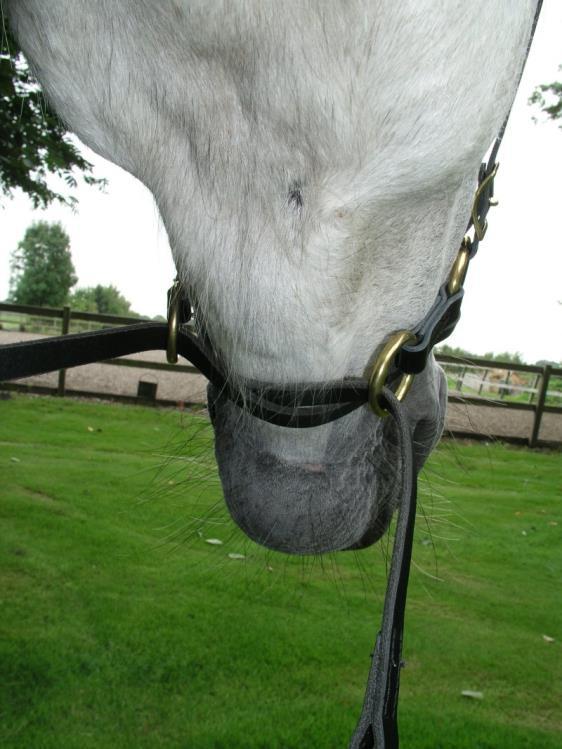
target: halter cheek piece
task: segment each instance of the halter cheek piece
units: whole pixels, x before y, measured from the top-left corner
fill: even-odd
[[[391,335],[378,354],[368,379],[350,378],[335,382],[294,384],[283,388],[249,381],[241,391],[231,385],[218,362],[197,336],[184,328],[191,315],[191,308],[177,280],[168,293],[168,324],[143,323],[117,328],[0,346],[0,382],[149,350],[166,349],[168,362],[175,363],[179,353],[190,361],[224,395],[253,416],[279,426],[290,428],[309,428],[329,423],[368,403],[376,415],[383,418],[391,414],[397,427],[399,459],[403,477],[399,514],[385,599],[381,628],[377,637],[361,715],[348,749],[398,749],[397,709],[404,617],[416,508],[416,471],[410,429],[400,404],[409,391],[415,375],[423,371],[433,347],[451,334],[459,320],[464,281],[468,267],[486,233],[488,209],[494,204],[493,188],[498,166],[496,158],[509,116],[509,112],[492,149],[488,162],[481,165],[476,191],[466,233],[448,278],[440,289],[430,311],[413,331],[401,330]],[[528,49],[528,53],[542,5],[538,0]],[[398,383],[393,393],[389,386],[390,381]]]

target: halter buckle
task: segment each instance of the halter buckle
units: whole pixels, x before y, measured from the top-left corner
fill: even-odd
[[[386,417],[389,413],[384,403],[383,392],[391,365],[403,345],[416,340],[416,336],[409,330],[395,332],[386,343],[378,355],[369,378],[368,389],[368,403],[375,414],[382,418]],[[414,375],[406,373],[402,377],[395,391],[395,396],[401,402],[408,393],[413,382]]]
[[[479,184],[475,193],[471,215],[476,237],[480,241],[482,241],[487,231],[488,225],[486,217],[489,207],[497,205],[497,201],[493,199],[493,181],[497,173],[499,163],[495,163],[489,174],[486,175]],[[487,205],[483,206],[481,204],[482,197],[487,195]]]

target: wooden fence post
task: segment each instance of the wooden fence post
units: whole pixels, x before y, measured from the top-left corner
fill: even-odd
[[[504,398],[506,394],[508,395],[510,390],[509,386],[511,375],[511,370],[508,370],[507,375],[504,380],[499,386],[499,392],[500,400]],[[502,387],[503,384],[506,387]]]
[[[529,447],[536,447],[538,440],[542,416],[544,409],[548,386],[552,367],[549,365],[545,365],[543,369],[541,384],[538,396],[537,404],[535,410],[535,414],[532,432],[529,442]]]
[[[532,390],[529,396],[529,403],[532,403],[533,400],[535,395],[535,391],[537,390],[538,384],[541,378],[541,374],[537,374],[534,379],[533,385],[532,386]]]
[[[461,371],[456,383],[456,391],[460,393],[461,391],[462,393],[462,389],[464,382],[464,378],[466,374],[467,367],[465,366],[464,366]]]
[[[485,384],[487,384],[487,378],[489,371],[490,370],[486,368],[482,377],[479,387],[478,391],[478,395],[481,395],[484,385]]]
[[[70,307],[66,304],[63,308],[62,322],[61,331],[62,335],[68,334],[70,325],[70,318],[71,314]],[[64,397],[65,391],[66,369],[60,369],[58,375],[58,388],[57,392],[58,396]]]

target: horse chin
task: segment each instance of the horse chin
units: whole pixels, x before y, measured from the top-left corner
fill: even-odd
[[[251,539],[268,548],[292,554],[310,554],[366,547],[376,542],[387,529],[399,499],[401,483],[400,462],[392,419],[377,419],[366,406],[324,426],[307,429],[292,429],[277,427],[250,416],[209,386],[208,400],[215,433],[215,451],[227,506],[234,521]],[[412,424],[419,468],[441,434],[446,396],[443,374],[434,367],[437,377],[425,375],[408,397],[407,414]]]

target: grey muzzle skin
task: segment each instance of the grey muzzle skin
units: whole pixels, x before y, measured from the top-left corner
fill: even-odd
[[[398,502],[401,480],[401,469],[393,420],[376,418],[367,404],[328,424],[303,430],[276,426],[255,418],[223,396],[212,384],[208,387],[209,409],[215,432],[215,451],[226,503],[232,518],[251,539],[267,548],[293,554],[315,554],[339,550],[364,548],[376,542],[386,531]],[[418,376],[403,406],[414,440],[416,465],[420,468],[441,435],[446,404],[446,381],[442,370],[431,359],[426,370]]]

